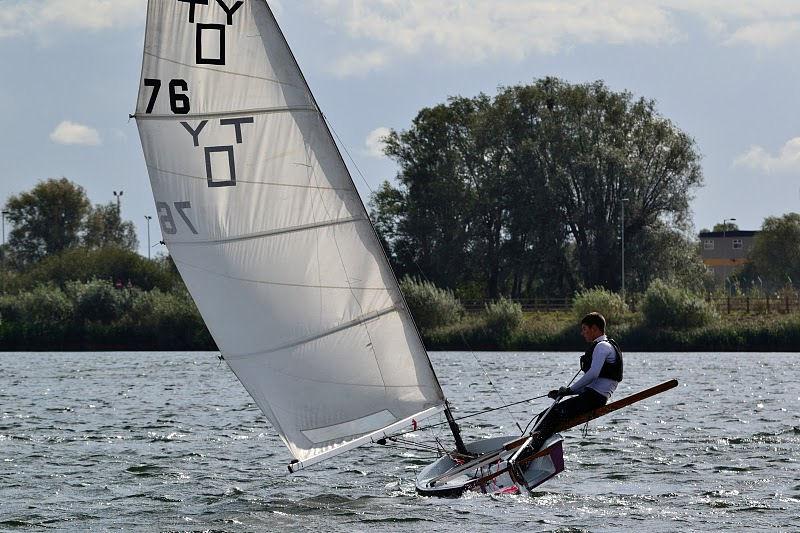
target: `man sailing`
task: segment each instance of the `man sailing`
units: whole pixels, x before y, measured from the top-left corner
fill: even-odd
[[[531,445],[531,450],[538,450],[548,437],[552,435],[560,423],[596,409],[605,405],[623,378],[623,361],[622,352],[616,342],[605,335],[606,319],[597,312],[586,315],[581,322],[581,334],[590,347],[580,359],[580,367],[584,374],[575,384],[550,391],[548,397],[555,399],[574,396],[555,405],[539,424],[534,435],[534,439]]]

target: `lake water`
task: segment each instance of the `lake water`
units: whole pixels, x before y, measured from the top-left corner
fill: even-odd
[[[580,428],[565,433],[566,471],[539,488],[532,497],[470,495],[453,501],[417,497],[414,491],[415,474],[432,459],[428,454],[381,447],[362,448],[295,476],[286,476],[288,453],[228,369],[209,353],[146,353],[68,354],[0,354],[0,530],[277,531],[371,531],[417,530],[442,531],[712,531],[725,530],[800,531],[800,354],[626,354],[626,377],[614,399],[676,377],[681,387],[591,423],[584,437]],[[476,355],[507,403],[535,396],[570,380],[576,370],[577,355],[552,353],[482,353]],[[501,404],[472,353],[433,353],[432,360],[446,392],[461,416]],[[512,415],[503,411],[464,424],[465,439],[514,434]],[[546,400],[514,409],[513,417],[523,424],[547,404]]]

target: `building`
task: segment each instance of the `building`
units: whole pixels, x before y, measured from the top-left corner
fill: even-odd
[[[734,274],[736,270],[748,263],[748,257],[753,247],[755,237],[760,232],[756,231],[741,231],[737,230],[722,232],[704,232],[700,234],[701,252],[702,259],[709,271],[713,273],[715,281],[718,285],[723,285],[726,279]]]

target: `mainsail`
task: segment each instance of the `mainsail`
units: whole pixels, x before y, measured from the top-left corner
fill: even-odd
[[[445,408],[443,393],[368,216],[323,117],[265,0],[149,0],[142,76],[136,116],[159,218],[167,247],[227,363],[303,467],[352,448]]]

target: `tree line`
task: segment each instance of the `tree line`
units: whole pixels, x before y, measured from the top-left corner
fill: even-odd
[[[111,247],[134,251],[139,248],[134,223],[122,220],[118,205],[113,203],[92,205],[82,187],[65,178],[42,181],[31,190],[9,198],[3,211],[13,228],[9,235],[8,243],[2,248],[3,260],[20,270],[47,257],[77,247],[96,249]]]
[[[561,296],[595,285],[619,291],[621,284],[621,241],[624,230],[626,254],[626,286],[642,293],[653,280],[660,279],[700,289],[707,280],[692,226],[689,206],[693,192],[702,185],[701,159],[695,141],[668,119],[659,114],[654,101],[609,89],[603,82],[574,84],[548,77],[528,85],[501,88],[497,96],[455,97],[442,104],[421,110],[407,131],[392,131],[386,140],[386,152],[400,167],[396,186],[386,181],[370,200],[371,214],[398,276],[423,276],[439,286],[453,289],[461,298]]]

